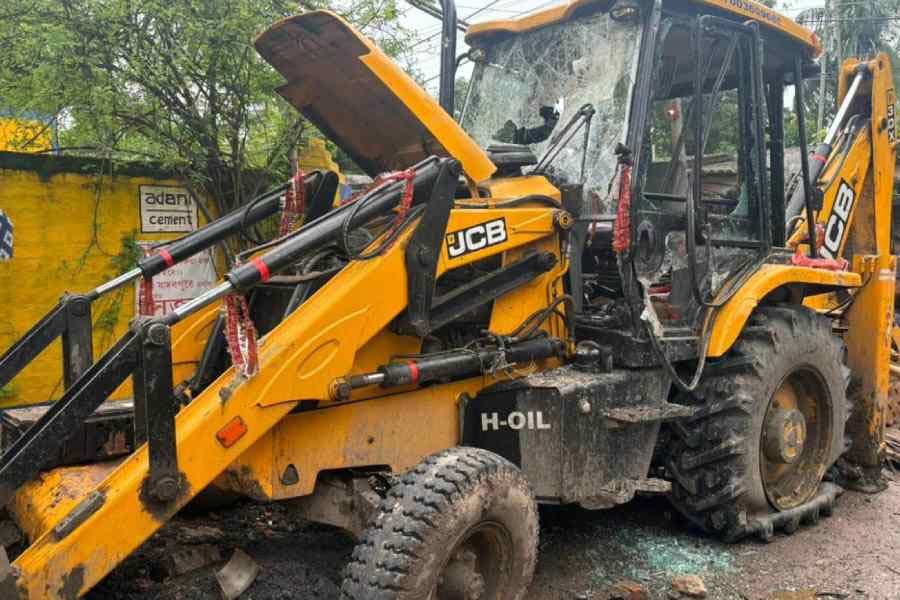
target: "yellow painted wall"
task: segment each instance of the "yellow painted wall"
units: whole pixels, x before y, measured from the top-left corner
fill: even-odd
[[[112,258],[123,250],[122,238],[134,234],[137,239],[158,240],[173,239],[183,234],[140,234],[139,185],[179,185],[177,180],[146,171],[131,169],[131,173],[99,178],[95,175],[97,162],[0,152],[0,208],[13,220],[15,237],[14,259],[0,262],[0,353],[4,351],[55,305],[64,292],[86,292],[117,274]],[[57,341],[36,361],[25,369],[0,396],[0,406],[46,401],[59,396],[62,388],[61,343]],[[107,316],[117,316],[115,328],[95,330],[95,359],[124,332],[134,313],[134,286],[126,286],[95,301],[93,305],[94,323],[106,311]]]
[[[39,121],[24,121],[0,116],[0,151],[15,151],[38,152],[49,150],[52,146],[52,129]]]

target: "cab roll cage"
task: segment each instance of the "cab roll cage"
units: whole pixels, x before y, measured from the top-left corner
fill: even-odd
[[[712,15],[703,15],[695,20],[692,37],[693,56],[702,57],[701,47],[704,34],[731,35],[729,51],[714,82],[711,92],[714,102],[723,82],[725,71],[736,44],[748,43],[749,57],[738,51],[736,60],[749,62],[747,69],[738,68],[738,73],[749,73],[748,77],[738,81],[738,88],[744,88],[746,100],[741,99],[740,114],[741,148],[737,156],[744,164],[741,170],[745,173],[753,173],[758,179],[758,185],[748,185],[748,194],[757,194],[756,228],[757,240],[738,240],[710,238],[705,241],[710,245],[756,249],[761,256],[767,254],[772,244],[771,218],[770,214],[771,192],[767,181],[764,125],[764,100],[762,58],[762,41],[756,21],[738,23]],[[693,296],[698,303],[708,304],[712,299],[704,297],[697,275],[697,263],[698,207],[703,203],[701,182],[706,135],[711,123],[712,113],[706,117],[703,113],[703,99],[707,74],[704,69],[698,67],[695,73],[693,105],[691,110],[695,136],[693,171],[694,186],[687,198],[686,217],[686,244],[689,274]],[[748,154],[749,135],[755,140],[754,147],[757,168],[752,169],[753,158]],[[745,109],[747,101],[752,112],[752,123]]]

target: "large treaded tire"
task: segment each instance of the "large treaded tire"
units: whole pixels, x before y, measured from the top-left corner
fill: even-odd
[[[482,595],[483,600],[519,600],[524,598],[536,565],[538,534],[538,518],[536,505],[530,486],[516,466],[496,454],[478,448],[456,447],[428,457],[390,489],[369,527],[354,550],[344,573],[341,598],[347,600],[427,600],[439,582],[452,552],[469,533],[486,523],[497,525],[508,534],[508,553],[493,570],[499,574],[495,592]]]
[[[726,541],[735,541],[755,531],[766,540],[781,520],[772,518],[777,511],[768,499],[761,474],[762,428],[770,400],[783,381],[798,369],[816,372],[828,394],[830,432],[821,437],[829,443],[818,469],[816,485],[847,448],[845,429],[848,413],[846,394],[848,370],[843,366],[844,344],[832,331],[830,319],[801,306],[758,308],[733,348],[720,360],[709,364],[694,398],[682,394],[679,403],[701,405],[695,416],[671,424],[671,444],[666,466],[673,483],[671,498],[673,505],[692,523]],[[822,502],[809,503],[810,510],[804,513],[801,506],[796,512],[811,522],[817,520]],[[796,529],[799,518],[792,518],[783,528],[789,533]]]

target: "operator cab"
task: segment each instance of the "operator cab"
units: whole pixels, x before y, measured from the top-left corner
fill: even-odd
[[[575,237],[582,249],[580,267],[575,259],[570,287],[578,305],[580,328],[597,339],[618,331],[623,341],[640,325],[661,327],[665,338],[691,339],[692,343],[668,348],[671,359],[696,357],[705,307],[725,302],[730,288],[762,263],[779,259],[772,247],[784,246],[784,90],[797,73],[809,72],[818,47],[813,34],[757,3],[747,2],[739,8],[714,1],[578,1],[517,21],[501,21],[473,26],[467,35],[475,67],[460,121],[464,129],[494,158],[493,146],[516,144],[516,156],[535,159],[499,168],[496,175],[543,174],[558,188],[580,183],[583,194]],[[617,219],[623,211],[630,217],[626,252],[613,251]],[[630,179],[630,208],[620,211],[623,177]],[[646,351],[616,354],[619,361],[645,363]]]

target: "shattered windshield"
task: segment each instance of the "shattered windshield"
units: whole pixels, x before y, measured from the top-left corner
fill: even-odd
[[[640,18],[636,14],[617,19],[605,12],[560,23],[506,39],[486,48],[485,57],[476,64],[462,120],[462,127],[484,148],[503,143],[527,143],[539,159],[555,141],[558,134],[583,105],[590,104],[597,110],[591,122],[585,171],[585,210],[596,213],[614,213],[607,189],[616,169],[615,144],[625,141],[631,93],[641,36]],[[555,183],[576,183],[580,180],[584,139],[582,131],[568,142],[547,171]]]

